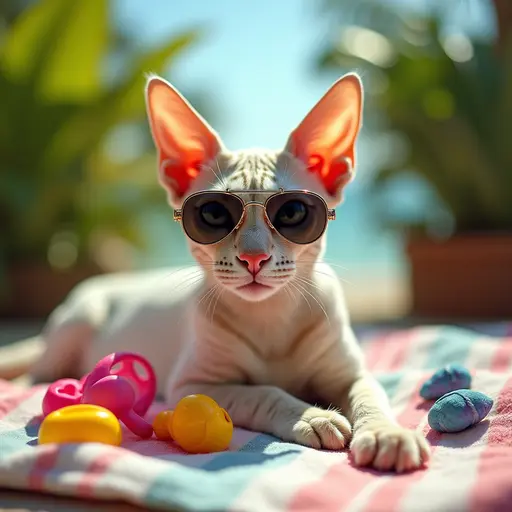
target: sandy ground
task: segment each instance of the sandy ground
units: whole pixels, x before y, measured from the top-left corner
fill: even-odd
[[[361,276],[349,282],[343,284],[345,295],[352,319],[353,323],[370,323],[391,321],[402,318],[407,315],[410,304],[410,292],[408,283],[405,278],[367,275],[366,277]]]

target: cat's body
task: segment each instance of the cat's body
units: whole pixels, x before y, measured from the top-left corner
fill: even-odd
[[[337,343],[335,337],[329,340],[326,314],[334,321],[344,321],[348,330],[349,325],[343,302],[336,302],[339,284],[336,276],[326,264],[318,263],[315,285],[322,289],[321,293],[314,285],[307,286],[302,297],[297,290],[293,296],[289,291],[274,295],[263,310],[258,302],[235,309],[225,304],[222,298],[211,293],[202,271],[197,267],[168,268],[124,275],[103,276],[86,281],[52,314],[45,331],[46,342],[54,345],[32,370],[38,381],[51,381],[63,375],[80,376],[90,371],[97,361],[111,352],[124,350],[137,351],[150,360],[158,377],[159,393],[165,396],[168,389],[170,375],[177,376],[181,363],[191,357],[204,359],[199,380],[277,386],[304,400],[314,403],[326,401],[311,385],[325,363],[322,359],[328,351],[328,345]],[[339,319],[333,319],[335,308],[344,312]],[[67,357],[55,355],[67,353]]]
[[[174,208],[181,208],[186,198],[200,191],[242,191],[245,207],[239,224],[220,241],[207,245],[189,240],[191,252],[200,265],[197,269],[163,270],[147,274],[103,277],[84,283],[54,312],[44,334],[48,349],[31,371],[36,380],[53,380],[66,374],[87,372],[103,355],[120,350],[140,351],[155,367],[161,391],[171,407],[185,394],[205,393],[226,408],[237,426],[273,434],[283,439],[319,448],[343,449],[353,433],[352,450],[357,464],[401,471],[418,467],[428,456],[428,447],[420,434],[400,428],[393,419],[384,391],[366,371],[362,355],[351,329],[338,277],[321,259],[326,241],[324,236],[304,244],[290,242],[275,226],[279,221],[265,216],[264,200],[280,191],[307,190],[325,197],[326,207],[332,208],[341,201],[343,188],[353,176],[354,146],[360,123],[361,85],[353,74],[336,83],[292,134],[286,149],[280,152],[263,151],[227,152],[216,135],[175,90],[159,78],[151,79],[148,86],[148,112],[160,160],[160,179]],[[312,204],[307,215],[327,215]],[[288,222],[295,212],[286,211],[282,221]],[[310,404],[333,404],[326,410]]]

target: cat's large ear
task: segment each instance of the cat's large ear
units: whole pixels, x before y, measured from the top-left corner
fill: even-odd
[[[336,82],[326,93],[291,134],[286,147],[287,151],[303,161],[309,172],[316,173],[328,194],[335,200],[341,199],[344,186],[352,179],[355,162],[355,145],[362,121],[362,113],[363,91],[362,84],[358,76],[354,74],[347,74]]]
[[[159,165],[159,178],[161,183],[167,191],[170,203],[175,206],[179,204],[200,172],[203,165],[216,157],[221,150],[222,144],[217,134],[178,91],[165,80],[158,77],[152,77],[147,81],[146,92],[146,104],[152,135],[158,151]]]

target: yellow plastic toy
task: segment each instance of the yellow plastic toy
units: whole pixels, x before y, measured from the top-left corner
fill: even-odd
[[[153,428],[158,439],[165,440],[173,440],[184,450],[190,453],[209,453],[223,451],[227,449],[232,438],[233,432],[233,423],[227,412],[223,409],[210,397],[203,395],[190,395],[179,401],[174,411],[162,411],[154,418]]]
[[[95,442],[119,446],[122,440],[122,434],[120,422],[113,413],[103,407],[87,404],[80,404],[63,407],[47,415],[40,426],[39,435],[39,444],[56,443],[76,443]]]

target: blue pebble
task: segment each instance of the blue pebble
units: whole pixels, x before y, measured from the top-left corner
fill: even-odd
[[[428,422],[431,428],[439,432],[460,432],[484,419],[490,411],[493,405],[493,400],[484,394],[476,391],[465,389],[460,389],[446,394],[436,401],[431,408],[428,414]]]
[[[450,364],[445,367],[435,372],[430,379],[423,384],[420,390],[420,396],[426,400],[437,399],[449,392],[461,389],[468,389],[471,385],[471,376],[469,371],[461,365],[457,364]]]

